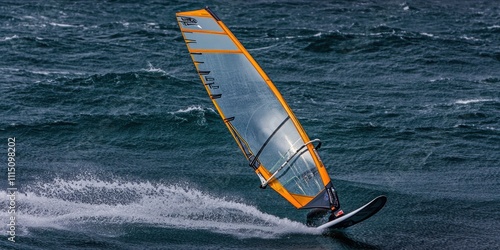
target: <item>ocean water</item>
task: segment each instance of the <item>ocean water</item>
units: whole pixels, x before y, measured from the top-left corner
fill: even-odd
[[[0,160],[0,198],[1,249],[458,249],[499,249],[500,245],[500,7],[497,1],[374,1],[325,1],[321,4],[309,1],[205,1],[68,1],[49,0],[45,1],[0,1]],[[353,210],[381,193],[389,197],[386,207],[369,220],[348,229],[326,235],[304,225],[306,211],[296,210],[271,190],[259,190],[259,180],[251,170],[211,103],[195,71],[175,19],[175,12],[198,9],[208,4],[231,29],[272,79],[298,117],[311,138],[320,138],[323,142],[320,154],[337,188],[344,210]],[[14,178],[9,183],[8,168],[15,166]]]

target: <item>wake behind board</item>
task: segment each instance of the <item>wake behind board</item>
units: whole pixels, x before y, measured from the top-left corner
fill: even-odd
[[[387,197],[382,195],[377,197],[365,205],[351,212],[318,227],[316,228],[324,230],[329,229],[335,229],[346,228],[356,224],[365,220],[377,213],[385,204],[387,200]]]

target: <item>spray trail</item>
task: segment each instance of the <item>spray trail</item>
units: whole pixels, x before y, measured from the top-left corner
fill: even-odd
[[[74,180],[66,180],[58,178],[48,183],[38,183],[25,187],[23,192],[18,194],[19,203],[23,206],[18,212],[19,224],[26,232],[31,228],[51,228],[63,230],[91,230],[96,233],[100,228],[113,225],[132,224],[190,230],[204,230],[241,237],[275,238],[288,234],[315,234],[319,232],[300,223],[261,212],[256,207],[214,196],[193,188],[178,184],[174,185],[146,182],[112,181],[105,181],[94,178],[85,178]],[[2,211],[2,217],[8,217],[7,211]],[[5,191],[0,191],[0,195],[5,196]]]

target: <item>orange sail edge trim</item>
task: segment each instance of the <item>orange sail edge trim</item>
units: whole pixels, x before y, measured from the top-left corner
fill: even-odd
[[[312,196],[309,196],[290,193],[277,179],[273,179],[275,180],[270,181],[268,185],[270,187],[274,190],[284,198],[295,207],[295,208],[300,209],[305,206],[316,197]],[[261,165],[254,171],[258,174],[261,174],[265,179],[269,179],[270,178],[272,174],[262,165]]]
[[[198,10],[188,11],[182,12],[178,12],[177,11],[176,16],[197,16],[202,17],[213,18],[213,16],[205,9],[200,9]]]

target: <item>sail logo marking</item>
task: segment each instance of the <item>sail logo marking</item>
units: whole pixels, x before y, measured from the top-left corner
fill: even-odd
[[[181,22],[186,26],[195,25],[197,25],[198,21],[194,18],[190,17],[179,17],[181,18]]]
[[[206,85],[211,89],[219,89],[219,85],[215,85],[215,78],[207,76],[205,76],[205,85]]]

